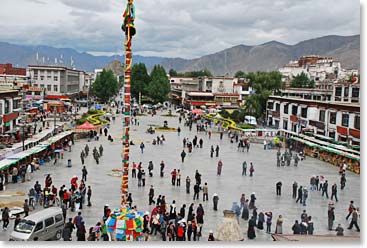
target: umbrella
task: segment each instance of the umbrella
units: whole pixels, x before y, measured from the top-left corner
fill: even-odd
[[[194,114],[203,115],[204,113],[202,110],[198,109],[193,109],[191,112]]]

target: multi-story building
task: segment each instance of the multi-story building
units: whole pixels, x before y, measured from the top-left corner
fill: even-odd
[[[333,85],[333,101],[337,102],[356,103],[360,102],[360,84],[357,82],[338,82]]]
[[[178,102],[185,102],[186,98],[186,104],[193,106],[201,105],[208,106],[216,105],[228,108],[236,108],[243,104],[246,96],[253,93],[252,87],[249,87],[248,82],[244,79],[224,77],[200,77],[196,78],[190,77],[170,77],[171,91],[172,99]]]
[[[19,112],[21,111],[21,98],[19,95],[19,91],[17,90],[0,90],[0,133],[4,133],[8,131],[14,129],[17,124],[17,120],[19,116]]]
[[[24,68],[14,68],[11,64],[7,63],[9,64],[0,64],[0,88],[5,89],[9,89],[20,88],[24,85],[29,83],[29,78],[27,75],[26,69]]]
[[[302,57],[298,60],[294,61],[290,61],[288,64],[281,68],[279,70],[282,75],[283,82],[284,82],[286,87],[290,85],[290,83],[294,77],[304,72],[310,79],[315,81],[317,84],[326,80],[335,80],[346,79],[352,75],[358,74],[358,70],[354,69],[343,69],[340,62],[334,60],[330,57],[324,57],[317,55],[308,55]]]
[[[280,90],[280,96],[304,99],[312,100],[325,101],[329,101],[332,99],[333,91],[332,89],[328,89],[308,88],[286,88]]]
[[[350,103],[313,100],[290,97],[270,96],[267,103],[267,121],[270,126],[295,132],[300,132],[304,129],[310,129],[314,131],[314,133],[333,138],[335,140],[347,142],[352,145],[360,145],[360,103]]]
[[[59,66],[43,66],[33,65],[28,67],[30,72],[31,84],[32,87],[36,87],[45,88],[47,95],[56,95],[54,96],[66,95],[70,96],[79,93],[81,85],[84,85],[85,79],[85,72],[81,71]]]

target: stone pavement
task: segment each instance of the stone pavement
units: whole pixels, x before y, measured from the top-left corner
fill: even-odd
[[[275,223],[278,215],[283,214],[283,233],[288,234],[292,233],[291,227],[296,219],[300,221],[300,216],[304,208],[313,218],[315,234],[336,234],[327,230],[327,209],[329,200],[322,198],[320,192],[310,192],[306,208],[292,199],[292,184],[295,179],[299,185],[309,186],[309,178],[314,175],[323,175],[329,182],[329,197],[331,193],[331,185],[335,182],[339,183],[338,169],[330,165],[315,159],[307,157],[306,161],[301,161],[298,167],[276,167],[276,150],[263,150],[263,144],[252,144],[249,153],[237,151],[237,145],[230,143],[226,134],[221,141],[218,134],[213,134],[211,140],[203,133],[197,133],[195,127],[190,131],[181,124],[182,133],[179,137],[176,132],[157,132],[153,135],[147,134],[146,130],[150,124],[163,126],[163,121],[167,119],[169,127],[179,127],[178,118],[170,117],[162,117],[163,112],[159,112],[155,117],[145,116],[138,117],[140,125],[131,127],[131,138],[136,145],[131,147],[130,162],[143,162],[143,167],[146,172],[146,187],[137,187],[137,179],[132,179],[130,174],[129,187],[134,203],[142,211],[151,211],[153,207],[148,205],[148,194],[150,185],[154,185],[156,198],[159,194],[165,195],[168,205],[175,199],[178,213],[182,205],[186,203],[186,217],[190,203],[195,203],[195,209],[202,202],[205,212],[202,240],[206,240],[210,229],[216,231],[217,225],[222,221],[224,209],[230,209],[234,201],[238,202],[243,192],[249,199],[251,192],[256,192],[258,212],[273,211],[272,231],[275,231]],[[105,136],[101,137],[99,142],[77,141],[71,153],[65,151],[65,158],[55,166],[48,164],[32,175],[32,182],[8,186],[9,191],[25,191],[39,179],[43,186],[46,173],[52,174],[54,184],[59,188],[62,184],[69,186],[71,177],[76,174],[81,179],[81,162],[79,156],[82,148],[88,143],[91,151],[94,146],[104,145],[104,154],[97,166],[91,155],[85,160],[88,173],[88,179],[85,185],[92,185],[92,207],[84,207],[82,211],[87,230],[99,220],[103,214],[103,207],[107,202],[112,208],[119,207],[121,178],[108,175],[113,168],[121,168],[121,144],[119,140],[121,133],[121,115],[119,115],[115,124],[111,124],[110,132],[114,139],[113,143],[108,142]],[[347,181],[345,190],[338,190],[339,201],[335,205],[336,218],[334,226],[341,223],[345,230],[345,235],[360,235],[354,230],[346,230],[348,223],[345,219],[348,209],[349,201],[354,200],[356,206],[360,206],[360,176],[347,172]],[[202,175],[202,183],[207,182],[209,187],[209,202],[203,202],[201,191],[199,200],[192,200],[193,194],[193,188],[189,196],[185,191],[185,176],[190,176],[193,185],[196,168]],[[204,139],[204,148],[195,148],[191,154],[186,151],[187,155],[184,163],[181,163],[182,139],[188,136],[191,140],[195,135]],[[254,177],[241,176],[243,160],[253,163],[255,168]],[[175,187],[171,185],[170,172],[175,168],[181,170],[181,187]],[[153,138],[164,133],[166,141],[163,145],[157,146],[150,145]],[[210,158],[210,145],[220,145],[219,158]],[[263,231],[257,231],[257,240],[267,241],[272,240],[271,236]],[[215,192],[219,195],[219,202],[218,211],[213,211],[212,196]],[[283,184],[281,196],[276,196],[275,183],[281,180]],[[165,163],[165,174],[164,178],[159,177],[159,165],[162,159]],[[151,159],[154,164],[153,178],[149,178],[147,166]],[[220,158],[223,162],[222,175],[216,176],[217,163]],[[14,222],[12,221],[8,232],[0,232],[0,240],[8,240],[8,236]],[[246,240],[247,221],[240,219],[240,225]],[[140,153],[139,145],[142,140],[145,144],[144,154]],[[73,168],[66,168],[68,158],[72,159]],[[68,212],[68,216],[73,217],[77,214]],[[158,236],[151,239],[159,240]]]

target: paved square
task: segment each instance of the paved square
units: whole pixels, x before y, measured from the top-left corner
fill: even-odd
[[[356,206],[360,207],[360,176],[350,172],[346,173],[347,181],[345,190],[341,191],[339,181],[338,169],[331,165],[309,157],[304,161],[300,161],[299,166],[281,167],[276,167],[276,150],[263,150],[263,144],[252,144],[249,153],[237,151],[237,144],[231,144],[226,134],[221,141],[218,134],[213,134],[211,140],[203,133],[197,133],[194,125],[191,132],[183,124],[179,125],[178,118],[172,117],[162,117],[163,112],[159,111],[156,116],[144,116],[138,117],[140,125],[131,127],[131,139],[137,145],[131,146],[130,167],[133,160],[137,163],[141,161],[146,172],[146,187],[137,187],[137,179],[132,179],[130,172],[129,187],[134,203],[142,211],[151,211],[153,207],[148,205],[148,194],[150,185],[154,185],[156,196],[165,194],[168,205],[175,199],[178,213],[183,203],[187,205],[186,216],[190,204],[195,202],[195,209],[202,202],[205,211],[202,241],[207,239],[209,230],[215,231],[218,224],[222,221],[224,209],[230,209],[233,202],[239,202],[242,192],[249,198],[252,192],[256,192],[258,212],[273,211],[273,217],[272,231],[275,231],[275,223],[278,215],[283,214],[283,234],[292,234],[291,228],[296,219],[300,221],[300,216],[304,208],[313,217],[314,227],[314,234],[328,234],[335,235],[335,231],[329,232],[327,226],[327,209],[329,200],[321,197],[321,192],[310,192],[306,207],[302,206],[292,198],[292,183],[297,180],[298,185],[309,186],[309,178],[314,175],[323,175],[329,182],[329,197],[331,193],[331,185],[336,181],[338,185],[338,196],[339,200],[335,205],[335,218],[334,229],[340,222],[345,230],[345,235],[360,235],[354,230],[350,231],[346,229],[349,223],[345,220],[350,200],[354,200]],[[57,188],[64,184],[69,187],[71,177],[76,174],[80,180],[82,167],[79,154],[87,142],[91,150],[96,146],[103,145],[104,153],[98,166],[90,155],[86,160],[86,165],[88,172],[88,178],[86,185],[92,185],[92,207],[83,207],[82,213],[86,223],[86,229],[94,225],[102,217],[104,204],[108,203],[112,208],[119,207],[121,178],[113,177],[108,175],[113,168],[121,168],[121,145],[119,138],[122,132],[121,115],[119,115],[115,123],[111,125],[110,132],[115,140],[111,144],[104,135],[99,142],[82,140],[76,142],[71,153],[65,151],[65,158],[55,166],[48,164],[39,171],[32,174],[32,181],[27,183],[9,184],[7,188],[10,191],[20,190],[26,192],[38,179],[44,187],[45,174],[50,173]],[[202,175],[202,183],[207,182],[209,187],[209,201],[203,202],[201,191],[199,200],[192,201],[194,177],[196,168]],[[185,162],[181,164],[182,140],[185,136],[191,139],[196,135],[204,140],[204,148],[194,148],[192,153],[187,152]],[[150,124],[162,126],[165,119],[170,127],[176,127],[181,126],[182,133],[179,137],[176,132],[157,132],[153,135],[145,133]],[[241,176],[243,161],[252,162],[255,168],[254,177]],[[170,172],[175,168],[181,170],[181,187],[175,187],[171,185]],[[219,158],[210,158],[210,145],[220,145]],[[163,135],[167,138],[163,145],[152,145],[151,141],[158,135]],[[272,240],[271,236],[263,231],[257,230],[257,240]],[[191,176],[191,195],[186,194],[185,187],[185,176]],[[8,236],[13,228],[12,220],[7,232],[0,231],[0,240],[8,240]],[[218,212],[213,210],[212,196],[216,192],[219,196]],[[281,180],[283,184],[281,196],[276,196],[275,183]],[[163,179],[159,175],[159,165],[162,159],[165,163],[165,174]],[[149,177],[147,167],[150,160],[154,163],[153,178]],[[247,240],[247,222],[241,219],[240,226]],[[217,163],[220,158],[223,163],[221,176],[217,176]],[[144,154],[140,153],[139,145],[142,140],[145,144]],[[72,159],[73,168],[66,168],[68,158]],[[77,213],[68,211],[68,216],[74,217]],[[156,236],[152,240],[159,240],[160,236]]]

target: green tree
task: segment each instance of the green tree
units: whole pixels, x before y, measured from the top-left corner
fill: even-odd
[[[240,70],[241,71],[238,71],[236,72],[234,77],[237,78],[245,78],[246,76],[245,72],[244,72]]]
[[[168,99],[168,94],[170,91],[170,85],[165,69],[160,65],[155,65],[150,75],[151,81],[147,87],[146,89],[148,97],[149,96],[155,102],[162,102]]]
[[[295,76],[291,82],[291,87],[300,88],[314,88],[315,86],[315,82],[314,80],[310,80],[307,75],[303,72],[302,73]]]
[[[139,93],[140,91],[142,95],[147,95],[147,91],[146,90],[148,86],[150,81],[150,77],[147,72],[147,69],[144,63],[140,63],[133,65],[131,75],[131,91],[132,97],[138,98],[139,97]]]
[[[172,76],[178,76],[178,74],[176,70],[172,69],[169,70],[169,75]]]
[[[246,113],[255,116],[257,119],[263,116],[266,109],[266,103],[269,96],[273,93],[277,93],[282,85],[282,75],[276,71],[270,72],[257,72],[255,73],[251,72],[246,74],[245,78],[249,80],[249,85],[254,89],[256,93],[247,97],[246,98],[244,109]]]
[[[112,71],[111,70],[107,71],[103,69],[102,73],[98,76],[92,86],[92,94],[94,94],[100,101],[104,103],[108,102],[110,98],[117,94],[119,90],[119,84]]]

